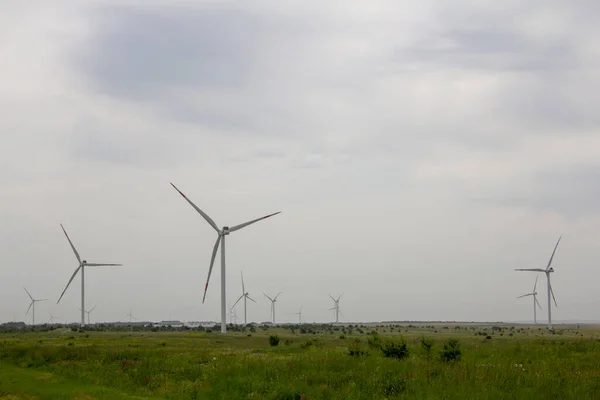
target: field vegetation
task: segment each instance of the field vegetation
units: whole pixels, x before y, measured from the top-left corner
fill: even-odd
[[[0,399],[394,399],[399,398],[444,399],[592,399],[600,394],[600,331],[590,326],[561,327],[552,335],[542,326],[416,324],[382,325],[290,325],[283,327],[253,326],[233,331],[224,336],[211,330],[128,327],[91,327],[85,331],[66,327],[40,327],[36,330],[6,331],[0,334]]]

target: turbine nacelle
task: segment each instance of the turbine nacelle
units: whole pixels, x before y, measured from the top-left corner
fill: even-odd
[[[230,233],[230,228],[226,226],[224,227],[223,227],[220,233],[222,235],[229,235]]]
[[[547,273],[551,273],[555,271],[554,270],[553,267],[549,267],[551,268],[547,269]]]

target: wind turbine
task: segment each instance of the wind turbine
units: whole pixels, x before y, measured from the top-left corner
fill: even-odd
[[[522,298],[528,296],[533,296],[533,300],[534,300],[533,304],[534,314],[534,324],[537,324],[536,309],[536,303],[538,307],[539,305],[540,310],[542,309],[541,306],[538,301],[536,296],[537,296],[536,288],[539,276],[537,276],[536,279],[533,290],[531,293],[526,294],[516,297],[518,298]]]
[[[93,308],[88,311],[85,311],[85,312],[88,316],[88,326],[90,323],[90,315],[93,310],[98,306],[96,304]]]
[[[281,293],[280,291],[274,298],[272,298],[270,297],[264,293],[263,293],[265,297],[267,297],[271,302],[271,309],[272,323],[275,324],[275,304],[277,300],[277,299]]]
[[[55,319],[59,319],[60,317],[53,316],[52,313],[49,312],[49,316],[48,323],[53,324]]]
[[[31,300],[31,302],[26,312],[26,316],[28,314],[29,310],[33,308],[32,313],[32,325],[35,325],[35,303],[48,300],[49,299],[34,299],[24,286],[24,289],[30,298]]]
[[[243,297],[244,299],[244,325],[247,325],[247,299],[248,299],[256,303],[256,301],[250,297],[248,292],[245,291],[245,288],[243,278],[243,273],[241,273],[242,289],[242,294],[237,300],[232,307],[233,308]]]
[[[237,315],[233,307],[232,307],[229,312],[230,322],[230,324],[237,324]]]
[[[203,303],[204,303],[212,270],[219,244],[221,244],[221,333],[226,333],[226,285],[225,262],[225,236],[231,233],[254,223],[278,214],[281,212],[274,213],[231,227],[225,226],[221,229],[219,229],[215,222],[205,213],[200,209],[190,200],[172,183],[171,184],[188,203],[202,216],[210,226],[217,231],[218,235],[216,242],[213,249],[212,255],[203,297]]]
[[[339,321],[339,316],[340,312],[339,301],[343,294],[342,294],[336,299],[330,295],[329,296],[334,302],[334,307],[333,307],[328,310],[334,310],[335,314],[336,322],[337,324]]]
[[[130,309],[128,314],[124,317],[129,317],[129,321],[130,325],[132,323],[132,319],[136,319],[137,320],[137,318],[135,318],[132,314],[132,310]]]
[[[299,320],[299,324],[302,324],[303,323],[302,318],[302,308],[303,308],[301,305],[300,311],[296,313],[293,314],[298,315]]]
[[[75,270],[62,293],[57,302],[57,304],[59,303],[69,286],[75,277],[78,271],[81,270],[81,327],[85,326],[85,286],[84,271],[86,266],[90,267],[109,266],[121,266],[122,264],[91,263],[89,263],[85,260],[82,260],[79,254],[74,246],[62,224],[61,223],[61,227],[79,263],[79,265]]]
[[[514,269],[517,271],[527,271],[542,272],[546,274],[547,282],[547,288],[548,310],[548,329],[552,331],[551,310],[551,295],[557,308],[557,304],[552,288],[550,280],[550,274],[555,271],[551,266],[556,250],[561,240],[562,236],[560,236],[558,240],[545,270],[540,268],[536,269]]]

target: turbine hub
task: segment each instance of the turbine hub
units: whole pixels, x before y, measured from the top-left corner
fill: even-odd
[[[551,266],[548,270],[548,272],[554,272],[553,266],[552,268]]]
[[[222,228],[222,235],[228,235],[230,233],[229,229],[230,228],[226,226]]]
[[[87,262],[88,261],[84,260],[82,262],[83,265],[87,264]]]

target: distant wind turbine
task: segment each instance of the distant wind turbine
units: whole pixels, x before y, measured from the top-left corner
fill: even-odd
[[[32,310],[32,325],[35,325],[35,303],[48,300],[49,299],[34,299],[24,286],[24,289],[30,298],[31,300],[31,302],[26,312],[26,316],[31,308]]]
[[[225,236],[233,232],[252,224],[278,214],[281,212],[274,213],[231,227],[225,226],[221,229],[219,229],[215,222],[189,199],[172,183],[171,184],[174,188],[206,221],[211,227],[217,231],[218,235],[216,242],[214,246],[203,297],[203,303],[204,303],[212,270],[219,244],[221,244],[221,333],[226,333],[226,315],[227,311],[226,306],[226,285],[225,262]]]
[[[48,322],[49,324],[53,324],[55,319],[59,319],[60,317],[55,316],[51,313],[49,311],[49,317]]]
[[[518,298],[522,298],[528,296],[533,296],[533,300],[534,320],[534,324],[537,324],[536,309],[536,303],[540,310],[542,309],[537,299],[537,294],[536,289],[539,276],[536,276],[536,278],[533,290],[531,293],[529,293],[516,297]]]
[[[243,277],[243,273],[241,273],[242,290],[242,294],[237,300],[232,307],[233,308],[243,297],[244,299],[244,325],[247,325],[247,299],[248,299],[256,303],[256,301],[250,297],[248,292],[245,291],[245,289]]]
[[[65,230],[65,229],[61,223],[61,227],[79,263],[79,265],[75,270],[62,293],[58,299],[57,304],[59,303],[66,291],[78,272],[81,270],[81,327],[85,326],[85,286],[84,271],[86,266],[90,267],[109,266],[121,266],[122,264],[91,263],[89,263],[85,260],[82,260],[80,256]]]
[[[233,307],[232,307],[229,312],[230,322],[230,324],[237,324],[237,315]]]
[[[135,318],[132,314],[132,310],[130,309],[128,314],[124,317],[129,317],[129,321],[130,325],[132,323],[132,319],[138,320],[136,319],[138,318]]]
[[[340,299],[343,295],[342,293],[337,299],[330,295],[329,296],[334,302],[334,307],[328,310],[334,310],[336,322],[337,324],[339,321],[339,314],[341,314],[340,309],[339,303]]]
[[[301,324],[303,323],[302,316],[302,307],[303,309],[302,305],[299,311],[299,312],[293,314],[298,315],[299,320],[298,323]]]
[[[550,274],[554,272],[554,270],[551,266],[556,250],[563,236],[560,236],[558,240],[548,263],[546,269],[514,269],[517,271],[527,271],[542,272],[546,274],[547,282],[547,289],[548,311],[548,329],[552,331],[551,310],[551,296],[554,301],[556,308],[557,304],[552,288],[550,280]]]
[[[86,315],[87,313],[88,319],[88,326],[90,323],[90,315],[93,310],[98,306],[96,304],[93,308],[88,311],[85,311]]]
[[[264,293],[263,293],[265,297],[267,297],[271,302],[271,311],[272,323],[275,324],[275,304],[280,294],[283,294],[280,292],[273,298],[270,297]]]

